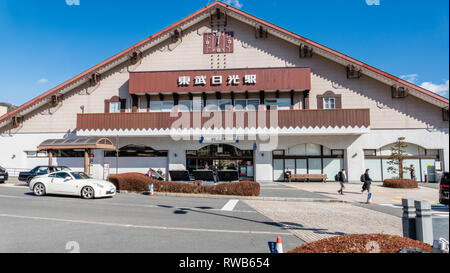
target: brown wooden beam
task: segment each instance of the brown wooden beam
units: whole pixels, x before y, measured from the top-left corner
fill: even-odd
[[[49,151],[48,152],[48,157],[49,161],[48,165],[51,166],[53,165],[53,151],[51,150]]]
[[[84,151],[84,171],[88,176],[89,174],[89,151],[90,150],[86,149]]]

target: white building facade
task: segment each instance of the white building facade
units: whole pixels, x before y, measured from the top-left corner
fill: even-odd
[[[448,100],[424,89],[250,15],[219,2],[216,2],[60,85],[0,118],[0,165],[9,169],[28,169],[49,163],[48,152],[38,150],[38,146],[47,139],[67,139],[83,137],[106,137],[114,143],[119,151],[89,150],[92,175],[101,178],[106,164],[111,173],[138,172],[145,173],[149,168],[160,169],[167,175],[173,170],[198,170],[213,165],[237,168],[243,180],[252,179],[261,182],[284,180],[284,174],[287,169],[297,174],[326,174],[330,181],[340,169],[347,168],[350,181],[357,181],[366,168],[370,168],[373,180],[379,181],[396,176],[387,171],[391,145],[400,137],[406,137],[408,157],[406,164],[415,166],[418,181],[435,180],[436,171],[449,171],[449,141]],[[52,150],[52,164],[83,170],[85,154],[80,149]]]

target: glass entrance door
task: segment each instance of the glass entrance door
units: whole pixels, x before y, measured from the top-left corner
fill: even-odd
[[[253,151],[251,150],[241,150],[231,145],[219,144],[207,146],[197,151],[187,151],[186,153],[187,163],[187,171],[192,172],[196,170],[233,171],[238,171],[240,180],[254,180]]]

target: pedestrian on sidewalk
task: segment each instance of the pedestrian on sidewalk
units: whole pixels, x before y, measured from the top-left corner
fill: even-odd
[[[344,194],[343,190],[344,192],[345,187],[344,183],[347,181],[346,170],[344,169],[342,169],[338,174],[336,178],[338,179],[336,180],[340,183],[341,189],[337,192],[340,193],[341,195],[345,195]]]
[[[364,193],[366,190],[369,194],[371,188],[372,180],[369,175],[370,169],[367,169],[363,175],[362,175],[361,179],[364,184],[362,189],[362,193]]]
[[[417,180],[416,175],[416,173],[414,165],[411,165],[409,169],[410,171],[410,173],[411,179],[416,181]]]

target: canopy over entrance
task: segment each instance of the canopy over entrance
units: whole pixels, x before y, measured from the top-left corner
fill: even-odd
[[[78,137],[80,138],[56,139],[50,139],[43,142],[38,146],[38,150],[47,150],[49,158],[49,165],[52,165],[53,159],[53,150],[84,150],[84,169],[85,173],[90,174],[90,165],[94,162],[89,160],[91,156],[93,161],[93,155],[90,150],[100,149],[103,150],[116,150],[116,148],[112,141],[107,138],[95,137]]]
[[[38,150],[51,150],[84,149],[96,149],[111,150],[115,150],[116,148],[112,142],[112,141],[107,138],[93,137],[79,137],[81,138],[58,139],[50,139],[43,142],[38,146]]]

